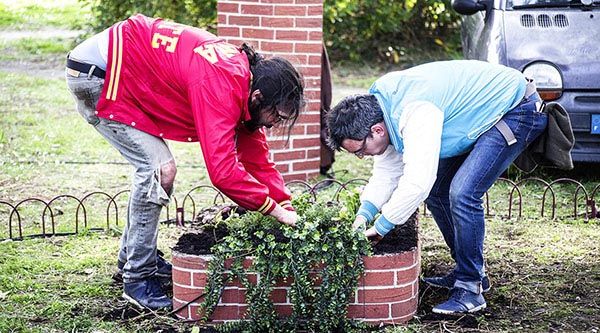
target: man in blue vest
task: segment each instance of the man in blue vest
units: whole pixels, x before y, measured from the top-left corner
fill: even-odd
[[[371,239],[382,237],[397,225],[404,223],[424,200],[425,201],[445,239],[455,263],[454,269],[445,276],[423,279],[430,285],[451,289],[449,300],[434,307],[433,313],[452,314],[480,311],[487,306],[482,294],[491,287],[484,268],[483,246],[485,227],[482,197],[495,181],[512,162],[546,127],[547,117],[540,109],[541,103],[534,86],[517,70],[480,61],[457,60],[430,63],[384,75],[371,86],[368,94],[345,97],[328,115],[329,143],[333,149],[343,149],[361,158],[367,155],[374,155],[372,175],[361,196],[361,205],[354,223],[355,228],[360,228],[374,219],[380,213],[373,226],[363,231]]]

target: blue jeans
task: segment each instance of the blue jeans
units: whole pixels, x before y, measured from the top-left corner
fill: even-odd
[[[481,280],[485,275],[483,248],[485,229],[483,202],[483,196],[499,177],[525,148],[543,132],[547,124],[547,114],[536,111],[536,101],[539,101],[539,96],[535,94],[504,115],[503,119],[514,134],[517,142],[509,146],[498,129],[493,127],[478,138],[472,151],[463,155],[440,160],[438,168],[436,181],[426,201],[427,207],[431,212],[440,230],[456,264],[454,271],[457,279],[455,286],[477,293],[481,291]]]
[[[156,261],[158,229],[158,225],[161,209],[169,203],[171,193],[167,193],[161,186],[161,166],[172,161],[173,157],[164,140],[146,133],[124,124],[97,117],[96,108],[104,83],[103,79],[81,73],[77,76],[66,74],[67,85],[76,102],[76,108],[83,118],[91,125],[134,167],[134,171],[128,206],[128,214],[120,245],[119,260],[125,263],[123,270],[123,280],[127,283],[144,279],[154,274],[157,270]]]

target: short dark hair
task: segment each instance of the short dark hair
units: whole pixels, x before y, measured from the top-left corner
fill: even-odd
[[[273,57],[266,59],[261,55],[253,50],[252,47],[244,43],[241,48],[246,54],[248,58],[250,66],[250,70],[253,76],[251,91],[260,90],[262,97],[259,108],[262,109],[271,109],[275,112],[278,107],[282,107],[289,112],[286,116],[284,123],[289,134],[305,104],[303,92],[304,88],[303,80],[300,74],[289,61],[281,57]]]
[[[335,106],[327,115],[327,125],[329,130],[328,145],[335,150],[341,150],[342,143],[345,139],[360,140],[364,140],[371,132],[371,127],[376,124],[384,120],[382,110],[375,96],[370,94],[362,94],[360,95],[354,95],[346,97]]]

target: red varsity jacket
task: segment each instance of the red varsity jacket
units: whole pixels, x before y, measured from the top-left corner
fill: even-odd
[[[290,209],[290,191],[285,187],[283,179],[270,159],[264,129],[249,132],[242,123],[250,119],[248,108],[251,75],[247,57],[243,51],[204,30],[159,19],[154,19],[138,14],[114,25],[110,29],[107,69],[103,92],[97,106],[98,116],[126,124],[148,133],[165,139],[194,142],[199,140],[207,170],[213,185],[242,207],[268,214],[274,209],[276,202]]]

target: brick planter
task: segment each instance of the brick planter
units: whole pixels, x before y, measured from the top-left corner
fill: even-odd
[[[418,280],[420,268],[420,250],[418,245],[414,250],[395,254],[370,256],[364,258],[365,272],[361,278],[353,302],[349,304],[348,313],[349,318],[358,319],[375,325],[380,323],[393,324],[404,323],[411,319],[416,312],[418,295]],[[173,306],[176,310],[196,298],[203,293],[207,278],[207,263],[212,257],[184,254],[173,251]],[[234,281],[226,286],[221,299],[211,318],[214,322],[222,322],[242,319],[248,306],[245,302],[245,290],[239,282]],[[277,312],[283,316],[290,315],[292,311],[292,305],[287,295],[289,283],[277,283],[270,297],[275,305]],[[175,314],[183,319],[197,320],[201,317],[198,311],[202,298],[189,304]],[[249,273],[249,279],[256,281],[258,275]]]

